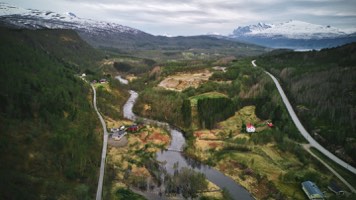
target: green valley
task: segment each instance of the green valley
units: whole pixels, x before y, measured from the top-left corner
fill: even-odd
[[[296,52],[278,50],[266,53],[266,49],[256,46],[244,46],[235,42],[229,50],[229,40],[220,41],[203,36],[195,37],[163,39],[157,43],[157,36],[148,44],[140,46],[139,50],[113,47],[126,42],[118,40],[112,48],[100,46],[98,41],[95,49],[85,42],[74,30],[29,30],[0,28],[0,86],[0,153],[1,157],[0,174],[0,199],[93,199],[97,188],[103,133],[101,125],[93,107],[93,94],[90,84],[95,88],[97,96],[97,106],[106,124],[109,135],[102,199],[153,199],[166,198],[214,200],[238,198],[226,188],[219,187],[217,182],[202,173],[198,166],[209,166],[237,184],[249,195],[256,199],[306,199],[300,183],[309,180],[315,182],[329,199],[339,199],[327,187],[334,182],[348,194],[344,198],[352,199],[356,195],[349,193],[349,188],[321,163],[305,150],[307,143],[293,123],[273,81],[263,70],[268,71],[278,77],[300,119],[316,140],[354,166],[355,136],[355,80],[355,43],[322,51]],[[356,175],[341,168],[312,147],[311,151],[331,166],[354,186]],[[170,166],[168,160],[158,160],[158,156],[165,157],[164,153],[184,159],[186,164],[177,162]],[[175,141],[174,131],[183,133],[181,149],[174,149],[171,145]],[[129,111],[123,107],[128,103],[132,103],[135,119],[125,116]],[[257,59],[258,68],[251,65],[252,59]],[[127,84],[116,79],[118,75],[127,80]],[[137,100],[132,100],[133,90],[138,93]]]

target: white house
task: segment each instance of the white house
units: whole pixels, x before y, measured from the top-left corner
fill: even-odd
[[[249,133],[251,133],[255,132],[255,127],[250,123],[246,125],[246,131]]]

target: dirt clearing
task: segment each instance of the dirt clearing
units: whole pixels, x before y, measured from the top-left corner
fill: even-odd
[[[182,91],[190,87],[196,88],[203,83],[207,81],[208,81],[212,74],[213,73],[207,70],[202,71],[193,73],[180,73],[173,75],[169,76],[166,78],[161,82],[160,82],[158,86],[166,89],[178,91]]]

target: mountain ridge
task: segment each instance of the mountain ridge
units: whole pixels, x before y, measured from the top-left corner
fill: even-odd
[[[235,41],[228,40],[224,38],[218,38],[211,36],[204,35],[187,37],[181,36],[174,37],[156,36],[150,34],[133,28],[113,23],[84,19],[77,17],[74,13],[60,14],[50,11],[43,11],[20,8],[6,4],[0,4],[0,25],[17,29],[71,29],[76,31],[86,42],[95,47],[107,49],[117,49],[124,53],[137,53],[137,50],[147,51],[148,50],[173,51],[193,51],[198,54],[205,53],[210,53],[213,55],[217,53],[224,55],[232,55],[236,56],[255,55],[266,52],[267,48],[256,45]]]
[[[320,49],[333,47],[356,41],[356,33],[350,33],[328,25],[324,26],[296,20],[289,20],[289,21],[277,24],[259,23],[255,25],[242,26],[235,29],[228,37],[228,38],[239,41],[248,42],[273,48],[309,49]]]
[[[21,28],[31,28],[31,24],[33,29],[42,28],[57,29],[61,29],[64,27],[71,29],[79,29],[86,32],[94,32],[94,34],[100,34],[100,29],[96,33],[94,27],[96,28],[108,29],[114,32],[123,32],[135,34],[145,33],[144,32],[130,27],[121,25],[114,23],[81,18],[76,16],[73,12],[69,12],[62,14],[50,11],[42,11],[34,9],[26,9],[18,7],[3,3],[0,3],[0,16],[2,20],[9,23],[20,27]],[[56,23],[49,23],[56,20],[64,24]]]

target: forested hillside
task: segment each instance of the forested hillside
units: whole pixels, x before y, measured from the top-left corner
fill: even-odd
[[[346,160],[355,164],[356,158],[354,153],[356,149],[356,117],[355,113],[356,107],[356,95],[355,91],[356,85],[356,43],[352,43],[341,47],[308,52],[289,52],[273,55],[268,55],[257,59],[257,64],[263,67],[278,77],[279,77],[291,101],[303,123],[306,127],[314,136],[317,140],[335,152]]]
[[[99,166],[101,144],[100,137],[95,129],[98,125],[97,117],[91,105],[91,94],[89,85],[74,75],[95,66],[89,64],[99,58],[96,51],[80,40],[75,32],[63,30],[48,30],[36,31],[0,29],[0,90],[0,153],[1,157],[0,174],[0,199],[93,199],[96,190],[97,176],[97,170]]]

